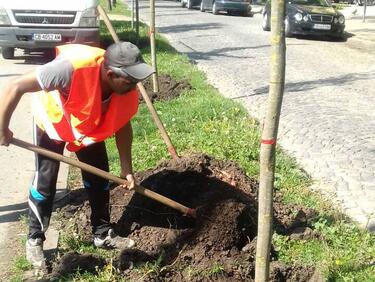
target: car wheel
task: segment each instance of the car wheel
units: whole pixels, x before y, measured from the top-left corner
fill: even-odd
[[[184,0],[182,0],[181,3],[181,7],[184,7],[182,8],[186,7],[186,4]]]
[[[10,47],[2,47],[2,57],[5,59],[13,59],[14,57],[14,48]]]
[[[187,0],[187,7],[188,9],[192,9],[193,7],[193,5],[192,0]]]
[[[202,1],[200,6],[200,10],[201,12],[205,12],[204,5],[203,6],[203,1]]]
[[[331,37],[336,41],[342,42],[340,41],[345,41],[344,31],[342,31],[337,33],[332,35]]]
[[[215,2],[214,1],[212,8],[212,13],[215,15],[217,15],[219,11],[218,10]]]
[[[290,22],[288,17],[286,17],[284,22],[285,24],[285,35],[286,37],[290,37],[291,35],[291,31]]]
[[[270,25],[268,12],[267,14],[266,12],[263,16],[262,25],[262,29],[265,31],[270,31]]]

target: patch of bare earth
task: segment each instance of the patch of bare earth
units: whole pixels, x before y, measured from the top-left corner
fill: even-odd
[[[178,80],[178,81],[174,79],[170,76],[165,74],[159,74],[158,79],[159,90],[156,94],[153,89],[153,83],[152,76],[147,79],[143,81],[143,86],[144,86],[151,101],[166,101],[171,100],[180,96],[183,91],[188,90],[192,88],[187,80]],[[144,102],[142,95],[139,95],[139,99],[140,103]]]
[[[155,201],[121,188],[112,188],[111,193],[111,219],[116,225],[117,234],[135,239],[137,245],[134,249],[121,251],[115,259],[113,264],[123,273],[125,278],[133,281],[250,281],[254,279],[256,237],[257,231],[257,182],[249,177],[233,162],[215,160],[206,155],[194,154],[179,159],[162,162],[154,169],[136,174],[137,180],[141,185],[198,211],[198,217],[194,219],[182,215],[178,212]],[[274,226],[278,233],[292,235],[295,231],[306,240],[316,235],[308,231],[309,220],[316,215],[313,211],[302,207],[290,206],[282,204],[280,195],[275,195]],[[76,231],[86,239],[91,241],[90,210],[84,190],[80,189],[70,194],[68,204],[61,209],[62,215],[74,222]],[[308,281],[314,275],[314,269],[300,266],[288,266],[277,261],[277,253],[272,251],[271,281]],[[62,258],[53,270],[55,275],[64,275],[77,269],[94,271],[92,265],[102,266],[105,262],[93,255],[69,253],[70,259]],[[159,261],[159,267],[152,270],[139,271],[139,267],[147,262],[153,263]]]

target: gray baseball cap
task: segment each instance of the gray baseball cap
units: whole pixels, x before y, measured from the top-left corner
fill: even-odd
[[[135,45],[129,42],[119,42],[113,44],[108,47],[104,55],[104,65],[115,72],[116,74],[121,75],[135,79],[141,81],[148,77],[155,72],[154,68],[145,63],[140,52],[139,48]]]

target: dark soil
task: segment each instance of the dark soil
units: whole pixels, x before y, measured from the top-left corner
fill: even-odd
[[[183,80],[177,81],[168,75],[163,74],[159,74],[158,76],[159,92],[155,93],[153,90],[153,83],[152,76],[147,79],[143,81],[143,86],[144,86],[151,101],[167,101],[179,97],[183,91],[193,89],[187,80]],[[142,103],[144,102],[143,98],[141,94],[139,94],[139,102]]]
[[[163,162],[154,169],[136,174],[137,181],[143,186],[189,207],[197,209],[198,217],[194,219],[182,215],[178,212],[157,202],[119,187],[111,189],[111,219],[116,225],[116,230],[118,234],[132,238],[136,241],[136,249],[124,250],[114,259],[114,265],[131,281],[250,281],[254,279],[256,237],[257,231],[257,182],[247,176],[235,163],[215,160],[205,155],[197,154]],[[296,233],[298,237],[308,239],[318,235],[308,228],[311,220],[315,215],[314,211],[302,207],[283,205],[280,200],[281,196],[277,194],[274,199],[274,226],[278,233],[292,235]],[[61,214],[75,222],[76,230],[87,240],[91,239],[90,210],[84,191],[80,189],[71,193],[68,204],[61,209]],[[314,269],[297,266],[284,265],[277,261],[277,253],[272,250],[271,281],[308,281],[314,274]],[[102,261],[87,254],[78,259],[79,255],[68,253],[75,260],[62,258],[54,271],[55,275],[62,273],[66,274],[66,269],[78,269],[92,271],[92,265],[102,266]],[[147,262],[159,265],[154,270],[141,272],[133,269]],[[91,262],[91,266],[86,266],[84,257]]]

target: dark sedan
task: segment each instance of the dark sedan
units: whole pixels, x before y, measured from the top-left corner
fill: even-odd
[[[201,4],[201,0],[181,0],[181,6],[183,7],[187,7],[189,9],[193,9],[194,6],[199,6]]]
[[[326,0],[287,0],[286,4],[285,35],[289,37],[290,36],[299,34],[302,35],[309,35],[313,34],[322,35],[327,35],[338,38],[342,38],[345,26],[345,18],[342,14],[332,7],[330,3]],[[262,26],[263,30],[270,31],[270,24],[271,4],[268,0],[263,10],[263,17]]]
[[[212,13],[216,15],[217,14],[221,11],[224,11],[231,15],[235,13],[240,14],[244,16],[252,16],[251,11],[250,0],[202,0],[201,3],[200,10],[203,12],[207,10],[212,12]]]

